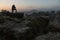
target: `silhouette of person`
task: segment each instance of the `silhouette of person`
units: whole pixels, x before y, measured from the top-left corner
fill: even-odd
[[[12,6],[12,13],[14,13],[14,11],[17,12],[17,10],[14,4]]]

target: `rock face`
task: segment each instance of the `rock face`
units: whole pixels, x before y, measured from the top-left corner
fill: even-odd
[[[57,33],[50,32],[48,33],[47,34],[36,37],[35,40],[60,40],[60,33],[56,32]]]
[[[49,20],[41,17],[37,18],[39,17],[37,17],[33,19],[32,18],[30,19],[31,18],[23,19],[24,18],[20,19],[16,18],[18,17],[14,18],[16,17],[11,17],[3,15],[4,23],[2,24],[0,24],[0,30],[1,28],[0,33],[3,35],[0,35],[2,39],[3,40],[31,40],[35,38],[37,36],[43,33],[46,33],[44,31],[46,30]],[[14,13],[14,16],[19,15],[17,14],[15,15]]]
[[[6,16],[14,17],[19,18],[23,18],[24,17],[24,13],[6,13],[8,12],[4,13],[5,12],[1,13]]]
[[[48,18],[38,17],[40,18],[36,17],[38,18],[35,17],[34,19],[31,19],[31,21],[29,25],[29,26],[34,27],[43,27],[43,28],[47,27],[49,22]]]
[[[28,29],[30,28],[28,27],[24,24],[25,23],[21,21],[24,21],[23,17],[24,17],[23,13],[19,14],[20,13],[14,14],[3,13],[5,14],[1,14],[0,17],[0,31],[1,35],[0,33],[0,39],[3,40],[15,40],[20,39],[16,37],[18,36],[19,37],[17,34],[21,35],[19,34],[22,33],[22,34]]]
[[[29,16],[27,18],[24,18],[23,14],[21,14],[21,16],[20,15],[18,12],[17,14],[6,14],[6,15],[2,15],[2,16],[0,16],[2,18],[3,21],[2,22],[3,22],[3,24],[1,24],[1,22],[0,22],[0,32],[1,34],[0,34],[1,40],[34,40],[36,37],[38,38],[37,40],[39,39],[38,36],[41,36],[42,35],[43,36],[44,34],[46,35],[48,32],[58,32],[59,29],[55,28],[53,26],[52,27],[48,27],[48,24],[49,24],[49,19],[45,17],[41,17],[41,16],[33,16],[33,17],[32,16],[31,17]],[[1,21],[1,19],[0,20]],[[20,18],[21,17],[21,18]],[[4,19],[4,20],[3,19]],[[60,32],[60,31],[59,31]],[[40,38],[41,38],[41,37]],[[42,39],[41,39],[42,40]]]

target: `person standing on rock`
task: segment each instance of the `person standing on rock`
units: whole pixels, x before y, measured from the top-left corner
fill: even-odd
[[[13,14],[15,10],[15,14],[17,11],[16,7],[13,3],[12,8],[12,12]]]

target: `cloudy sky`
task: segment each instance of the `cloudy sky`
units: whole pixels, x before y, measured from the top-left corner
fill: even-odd
[[[56,8],[60,7],[60,0],[0,0],[0,11],[2,9],[11,10],[11,6],[14,4],[15,4],[18,10],[28,10],[32,9],[45,8],[49,8],[56,7]]]

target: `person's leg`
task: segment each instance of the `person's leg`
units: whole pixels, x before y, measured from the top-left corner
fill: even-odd
[[[15,10],[12,10],[12,14],[13,12]]]
[[[17,10],[14,11],[17,13]]]
[[[17,14],[17,9],[16,12]]]

